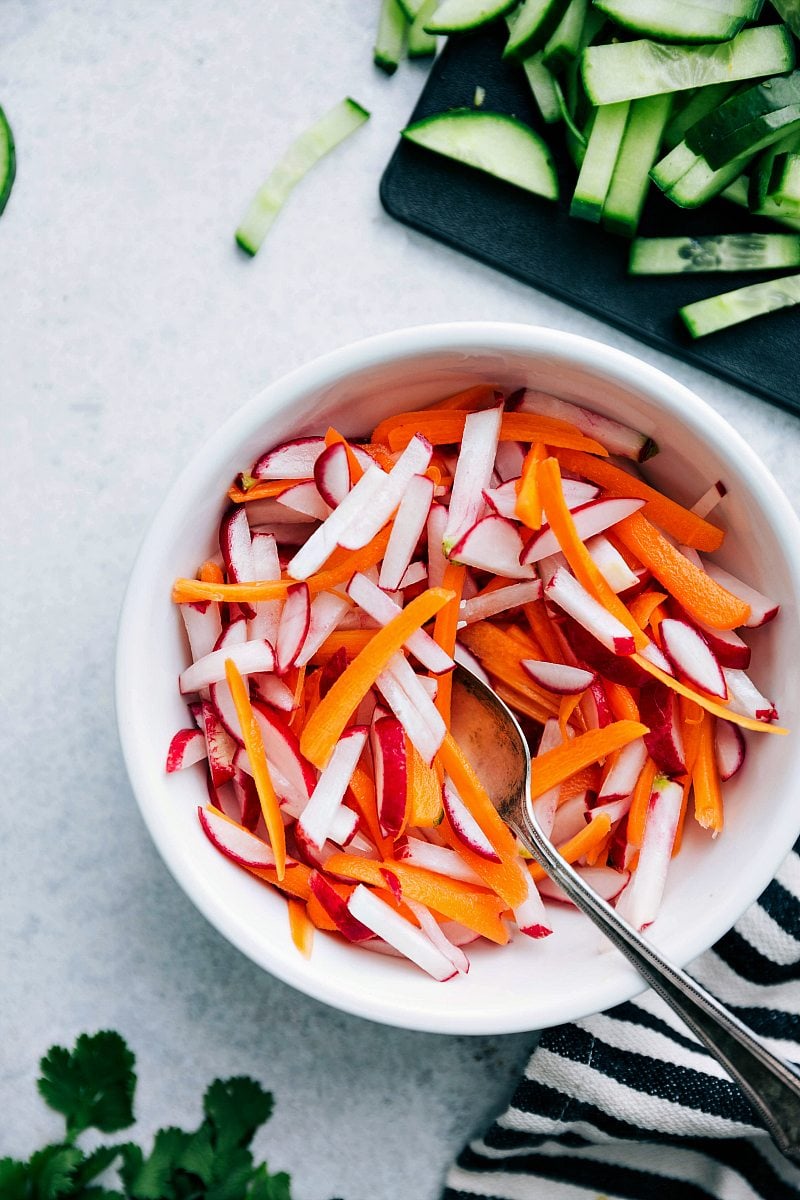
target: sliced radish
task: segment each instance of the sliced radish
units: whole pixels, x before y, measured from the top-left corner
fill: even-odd
[[[314,482],[309,480],[300,482],[289,488],[276,498],[278,504],[285,507],[295,513],[303,514],[321,521],[325,520],[330,513],[330,507],[323,498]]]
[[[251,551],[255,580],[268,581],[281,579],[281,570],[275,535],[255,531],[252,535]],[[282,607],[282,600],[256,602],[253,606],[255,614],[250,621],[249,634],[250,639],[263,638],[275,646]]]
[[[262,816],[262,810],[259,795],[253,778],[237,768],[231,783],[238,806],[240,823],[247,829],[252,832],[256,829]]]
[[[591,811],[593,820],[604,814],[610,819],[612,829],[616,826],[629,811],[632,804],[632,795],[629,795],[596,805]]]
[[[277,527],[279,539],[285,540],[287,530],[296,526],[303,530],[303,538],[308,536],[310,527],[316,518],[304,512],[290,508],[280,503],[280,498],[264,498],[247,502],[246,509],[251,531],[268,527]],[[309,481],[305,481],[297,486],[304,486]]]
[[[307,583],[293,583],[286,593],[286,598],[281,615],[281,622],[278,628],[278,639],[275,646],[275,669],[279,675],[285,675],[289,668],[294,666],[308,634],[308,628],[311,622],[311,597]]]
[[[375,684],[394,714],[402,723],[407,735],[425,761],[430,765],[446,734],[446,725],[426,688],[402,654],[395,654],[378,677]]]
[[[598,797],[598,803],[618,800],[630,796],[645,764],[648,752],[643,739],[637,738],[621,750],[602,784]]]
[[[721,630],[715,629],[697,620],[692,620],[691,623],[697,627],[721,666],[745,670],[749,667],[751,658],[751,649],[738,634],[731,630]]]
[[[212,809],[199,807],[197,811],[201,827],[209,841],[224,855],[239,865],[251,868],[267,868],[275,866],[275,858],[270,847],[245,829],[229,820]]]
[[[657,777],[651,794],[646,824],[637,867],[632,879],[620,897],[617,909],[635,928],[640,930],[651,924],[657,915],[664,889],[682,803],[683,789],[679,783]]]
[[[558,419],[569,423],[586,435],[600,442],[612,453],[628,458],[636,462],[643,462],[652,457],[658,449],[652,438],[613,419],[573,403],[539,392],[526,389],[515,402],[516,411],[527,412]]]
[[[743,732],[738,726],[730,722],[717,719],[715,726],[715,755],[718,769],[721,780],[726,781],[731,778],[742,768],[746,755],[746,744]]]
[[[399,590],[423,583],[427,583],[428,577],[428,571],[426,565],[420,561],[416,561],[409,565],[400,582]]]
[[[523,870],[526,877],[528,892],[526,899],[514,909],[514,918],[521,933],[534,939],[538,939],[548,936],[552,933],[552,927],[548,917],[540,894],[523,863]]]
[[[650,682],[651,676],[631,658],[619,657],[610,652],[579,623],[568,618],[563,625],[564,636],[580,664],[591,668],[607,679],[631,687],[637,687]]]
[[[570,510],[577,509],[597,497],[600,489],[595,485],[580,479],[575,479],[564,476],[561,481],[561,486],[565,501]]]
[[[332,593],[320,592],[314,599],[310,607],[308,631],[299,653],[295,657],[295,665],[302,666],[307,664],[330,634],[338,627],[344,615],[350,611],[351,607],[346,598]]]
[[[455,834],[462,843],[475,853],[488,861],[499,863],[501,860],[494,847],[455,789],[451,781],[446,779],[443,788],[443,806]]]
[[[481,519],[474,525],[453,546],[450,552],[451,560],[508,578],[521,579],[534,579],[534,568],[520,563],[523,544],[518,526],[511,520],[492,514]]]
[[[488,675],[474,654],[465,646],[461,642],[457,641],[455,645],[454,657],[455,661],[473,673],[479,679],[488,686],[490,686],[490,680]]]
[[[520,664],[538,685],[557,694],[568,695],[576,695],[586,690],[596,679],[596,675],[588,670],[559,663],[546,662],[532,659],[520,660]]]
[[[316,436],[294,439],[280,445],[262,455],[254,465],[251,473],[254,478],[260,480],[309,479],[313,477],[315,463],[327,447],[323,437]],[[362,448],[353,444],[351,448],[361,466],[366,469],[372,460]]]
[[[719,502],[727,493],[727,488],[721,481],[717,481],[708,489],[692,507],[691,511],[701,518],[706,518]]]
[[[249,676],[249,680],[252,697],[272,706],[282,712],[293,712],[296,706],[294,693],[278,676],[268,673],[258,673]]]
[[[639,576],[632,571],[620,553],[603,534],[598,534],[586,540],[586,549],[595,564],[613,591],[618,594],[637,586],[640,581]]]
[[[558,568],[545,588],[545,594],[584,628],[605,647],[617,655],[632,655],[635,650],[634,640],[628,629],[624,626],[585,590],[579,582],[563,568]]]
[[[171,773],[183,769],[208,757],[208,751],[204,734],[198,728],[180,729],[171,740],[166,759],[166,772]]]
[[[760,721],[769,722],[778,718],[778,711],[774,703],[765,697],[747,674],[743,671],[723,667],[723,672],[729,695],[730,707],[733,711]]]
[[[707,561],[704,565],[706,571],[716,582],[750,606],[750,614],[744,624],[747,627],[751,628],[763,625],[774,619],[780,609],[780,605],[715,564]]]
[[[212,703],[204,701],[200,707],[201,722],[205,738],[212,783],[218,789],[234,776],[234,760],[238,747],[237,742],[231,737],[220,718],[216,709]]]
[[[640,690],[639,705],[640,716],[643,724],[647,725],[649,730],[643,739],[648,752],[660,770],[669,776],[676,776],[684,773],[686,769],[684,750],[681,734],[676,693],[666,685],[655,680]]]
[[[381,626],[386,625],[403,610],[364,574],[358,572],[350,581],[346,591],[353,601]],[[454,668],[454,660],[423,630],[419,630],[410,636],[405,645],[422,666],[436,674],[446,673]]]
[[[218,603],[209,603],[204,606],[185,604],[179,606],[186,630],[192,660],[196,661],[211,652],[216,644],[222,629]]]
[[[400,915],[385,902],[363,885],[358,884],[348,900],[347,906],[352,916],[404,956],[412,961],[438,981],[444,981],[453,977],[458,973],[451,960],[431,942],[427,935]]]
[[[675,677],[675,672],[671,663],[666,657],[659,647],[650,641],[641,651],[641,655],[656,666],[666,674]]]
[[[299,741],[284,721],[265,705],[254,699],[253,711],[260,730],[265,751],[270,767],[274,765],[286,780],[294,793],[305,798],[309,797],[315,786],[316,778],[312,769],[300,755]]]
[[[424,475],[416,475],[410,481],[397,511],[381,567],[378,583],[381,588],[393,591],[398,589],[411,561],[428,518],[434,494],[434,483]]]
[[[520,475],[508,477],[498,486],[484,490],[484,498],[492,511],[509,518],[515,518],[517,497],[520,481]],[[567,507],[571,510],[578,509],[597,497],[599,493],[599,487],[585,482],[564,477],[561,481],[561,487]],[[514,443],[504,442],[499,445],[503,447]]]
[[[299,549],[287,565],[288,574],[293,578],[301,580],[318,571],[339,543],[349,523],[358,519],[363,510],[373,510],[384,490],[387,474],[374,462],[336,508],[331,513],[311,534],[303,539]]]
[[[534,579],[499,588],[471,598],[462,600],[459,611],[460,622],[465,625],[482,620],[508,610],[539,599],[542,591],[541,580]]]
[[[319,778],[312,794],[298,821],[298,827],[317,850],[321,849],[329,835],[334,816],[341,805],[366,742],[369,731],[364,727],[355,727],[346,731],[337,743]]]
[[[266,640],[247,641],[214,651],[189,666],[179,677],[179,687],[182,694],[196,693],[225,679],[225,665],[227,660],[232,660],[243,675],[273,670],[275,663],[275,655],[272,647]]]
[[[443,549],[443,542],[444,532],[447,521],[447,509],[442,505],[434,503],[431,507],[428,518],[426,531],[428,556],[428,582],[430,587],[441,586],[447,564]]]
[[[572,512],[572,516],[579,538],[585,540],[610,528],[642,507],[645,501],[639,498],[610,497],[592,500]],[[524,564],[534,563],[561,550],[561,545],[549,525],[544,525],[538,532],[534,533],[526,545],[520,561]]]
[[[560,787],[556,786],[532,802],[533,811],[540,828],[546,837],[550,837],[552,830],[557,810],[560,792]],[[545,722],[536,755],[536,759],[564,742],[559,722],[552,717]],[[535,777],[536,767],[535,758],[532,763],[532,771]],[[568,731],[568,738],[573,735]]]
[[[373,937],[372,931],[358,920],[350,911],[347,903],[324,877],[316,870],[309,878],[310,889],[320,905],[335,924],[338,930],[348,941],[356,943],[364,942]]]
[[[334,443],[322,452],[314,465],[314,481],[323,500],[333,509],[339,505],[351,489],[352,483],[349,461],[346,447],[341,443]]]
[[[563,554],[559,552],[556,554],[547,556],[539,561],[536,565],[536,569],[544,587],[551,581],[557,570],[561,569],[571,574],[567,561]],[[547,607],[547,599],[545,595],[545,601]]]
[[[514,480],[520,477],[526,453],[525,449],[521,443],[509,440],[498,442],[494,465],[495,471],[500,481],[505,482],[509,480]]]
[[[362,507],[348,523],[339,540],[340,545],[346,549],[355,550],[365,546],[380,530],[396,511],[414,476],[423,474],[429,465],[432,455],[432,446],[421,434],[415,434],[406,447],[388,474],[383,473],[382,487],[368,508]],[[358,483],[351,493],[355,493]]]
[[[584,694],[581,700],[580,708],[588,728],[593,729],[603,728],[611,723],[614,718],[607,696],[601,680],[595,679]]]
[[[680,677],[709,695],[727,700],[728,692],[719,662],[702,635],[688,623],[674,618],[666,618],[660,623],[659,634],[662,649]]]
[[[485,886],[483,879],[472,869],[456,851],[448,847],[436,845],[418,838],[408,837],[397,843],[397,859],[454,879],[480,886]]]
[[[414,900],[406,900],[406,904],[417,919],[423,933],[428,937],[435,948],[448,958],[458,972],[465,975],[468,973],[470,964],[466,954],[454,943],[447,936],[428,908]]]
[[[251,536],[247,513],[244,507],[237,507],[228,511],[222,519],[220,527],[220,548],[228,576],[232,582],[253,582],[255,575],[252,559]]]
[[[554,845],[562,845],[584,829],[589,818],[589,811],[585,792],[573,796],[558,807],[550,836]]]
[[[611,903],[618,897],[630,879],[630,872],[621,871],[608,867],[580,867],[575,868],[580,877],[604,900]],[[560,886],[548,877],[539,882],[538,887],[543,897],[557,902],[571,904],[573,903]]]
[[[381,830],[384,836],[396,837],[401,831],[405,817],[407,801],[408,771],[405,730],[399,720],[391,715],[374,721],[371,727],[370,738],[373,759],[378,817]]]
[[[449,554],[468,530],[472,528],[482,515],[485,507],[483,493],[490,485],[499,438],[503,411],[503,404],[467,415],[461,440],[443,540],[445,553]]]

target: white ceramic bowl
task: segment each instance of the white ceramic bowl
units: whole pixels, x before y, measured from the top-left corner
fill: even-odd
[[[341,1009],[388,1024],[443,1033],[490,1034],[536,1029],[607,1008],[643,990],[640,978],[582,915],[555,906],[553,937],[534,942],[522,936],[506,947],[474,949],[469,976],[439,985],[406,962],[361,951],[318,933],[310,962],[300,956],[290,941],[284,900],[221,857],[204,839],[194,810],[207,796],[200,766],[166,777],[164,759],[172,733],[187,722],[176,680],[187,659],[179,615],[169,600],[173,578],[190,574],[212,552],[226,488],[237,471],[250,465],[261,450],[291,436],[322,431],[332,422],[348,435],[364,434],[391,412],[419,407],[480,381],[511,389],[525,384],[613,415],[656,438],[662,453],[645,467],[649,478],[679,501],[690,503],[718,478],[730,489],[720,513],[729,531],[719,561],[784,605],[779,620],[752,633],[754,678],[779,705],[783,723],[796,730],[800,722],[798,520],[774,480],[743,439],[697,396],[666,375],[631,356],[568,333],[517,325],[474,323],[402,330],[357,343],[310,363],[268,387],[233,416],[184,469],[152,524],[132,574],[119,630],[116,686],[118,721],[127,767],[143,817],[169,869],[197,906],[228,940],[268,971],[306,993]],[[690,822],[685,847],[672,866],[662,910],[650,934],[673,960],[685,964],[721,936],[765,887],[800,831],[795,781],[800,777],[800,736],[750,735],[746,767],[725,789],[726,829],[715,842]]]

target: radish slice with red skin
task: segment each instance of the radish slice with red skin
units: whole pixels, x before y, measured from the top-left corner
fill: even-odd
[[[279,580],[282,575],[276,541],[273,535],[255,531],[252,535],[251,552],[255,577],[259,581]],[[249,624],[249,635],[250,639],[263,638],[275,646],[282,607],[282,600],[256,602],[253,606],[255,613]]]
[[[309,618],[309,628],[301,649],[295,657],[295,665],[302,666],[307,664],[330,634],[339,627],[342,619],[351,610],[351,606],[345,598],[332,593],[320,592],[311,603]]]
[[[306,479],[312,478],[315,461],[326,448],[324,437],[314,437],[300,438],[284,443],[265,453],[256,461],[250,474],[257,480]]]
[[[647,759],[647,749],[642,738],[637,738],[622,749],[605,778],[598,795],[598,803],[619,800],[631,795]]]
[[[491,510],[510,519],[516,519],[516,505],[520,479],[519,475],[508,478],[496,487],[485,489],[483,495]],[[597,497],[600,489],[594,485],[581,481],[563,477],[561,481],[562,492],[567,506],[570,510],[578,509]],[[512,445],[514,443],[503,442],[500,447]]]
[[[592,500],[571,512],[579,538],[585,540],[612,527],[641,508],[646,502],[639,498],[610,497]],[[526,545],[520,561],[524,564],[534,563],[561,550],[561,545],[549,525],[543,525],[540,531],[534,533]]]
[[[425,564],[421,560],[410,564],[403,576],[398,590],[403,590],[408,587],[427,582],[428,578],[428,570]]]
[[[299,549],[288,564],[287,571],[292,578],[302,580],[320,570],[343,536],[348,525],[359,518],[362,510],[372,510],[383,492],[388,475],[374,462],[330,515],[313,532],[302,539]]]
[[[535,817],[545,836],[550,837],[558,806],[560,787],[556,787],[535,799],[532,805]],[[536,772],[536,759],[563,743],[562,732],[558,721],[551,717],[544,725],[539,745],[534,759],[532,763],[532,773]],[[567,736],[571,736],[570,730]]]
[[[329,836],[334,817],[341,805],[366,742],[368,734],[367,727],[355,727],[346,731],[339,740],[319,778],[312,794],[298,821],[298,827],[316,849],[320,851]]]
[[[255,577],[252,559],[251,536],[247,513],[244,507],[238,507],[229,510],[221,519],[219,539],[220,549],[229,579],[233,582],[252,582]]]
[[[294,665],[300,653],[309,631],[311,602],[308,585],[304,582],[292,585],[288,588],[279,626],[275,651],[275,669],[279,675],[283,675]]]
[[[739,727],[730,722],[717,719],[715,726],[715,756],[721,781],[726,781],[733,777],[743,766],[746,755],[746,744],[743,732]]]
[[[476,854],[490,862],[500,863],[501,860],[494,847],[466,806],[450,780],[446,777],[443,789],[443,806],[454,832],[460,841]]]
[[[403,841],[398,841],[396,852],[398,859],[453,879],[483,887],[486,883],[461,857],[457,852],[449,847],[436,845],[418,838],[409,836]]]
[[[482,516],[485,506],[483,493],[490,485],[499,439],[503,410],[503,403],[495,407],[467,414],[460,444],[443,541],[445,554],[450,554],[454,547]]]
[[[491,617],[519,606],[537,600],[541,597],[542,587],[540,580],[533,579],[504,587],[461,601],[459,611],[460,627]]]
[[[331,509],[319,491],[316,484],[312,481],[302,481],[289,488],[276,498],[277,504],[286,508],[294,513],[304,514],[320,521],[325,520],[330,513]]]
[[[444,506],[434,503],[431,507],[428,518],[426,531],[428,562],[428,582],[430,587],[441,586],[447,564],[443,549],[443,540],[447,519],[447,510]]]
[[[418,902],[408,899],[405,903],[418,920],[422,931],[436,948],[448,959],[459,973],[464,975],[468,973],[470,965],[469,960],[466,955],[455,943],[451,942],[428,908]]]
[[[596,679],[596,675],[588,670],[563,664],[529,659],[519,661],[521,665],[538,685],[560,695],[576,695],[586,690]]]
[[[260,800],[253,778],[237,768],[231,783],[239,808],[239,819],[241,824],[251,832],[256,829],[262,817],[262,812]]]
[[[389,597],[364,574],[358,572],[350,581],[347,587],[347,594],[367,615],[384,627],[402,611],[399,605]],[[442,674],[452,670],[455,664],[453,659],[423,630],[418,630],[407,639],[405,646],[414,656],[422,666],[436,674]]]
[[[346,447],[341,443],[334,443],[322,452],[314,465],[314,478],[316,486],[323,500],[332,508],[336,508],[350,491],[352,484],[349,461]]]
[[[408,769],[405,731],[399,720],[391,715],[375,720],[371,727],[370,734],[375,780],[378,819],[382,835],[395,838],[401,831],[406,811]]]
[[[412,669],[402,656],[396,656],[376,680],[376,686],[391,711],[400,722],[407,736],[427,764],[431,764],[444,739],[446,728],[443,719]],[[407,672],[401,672],[401,663],[407,668]]]
[[[659,624],[659,635],[662,649],[680,678],[691,684],[708,695],[724,700],[728,698],[728,691],[719,662],[700,632],[684,621],[673,618],[666,618]]]
[[[557,810],[550,836],[551,841],[556,845],[562,845],[584,829],[590,817],[586,792],[575,795],[563,803]]]
[[[303,530],[303,538],[307,537],[316,519],[307,513],[291,509],[280,503],[278,498],[263,498],[245,503],[251,532],[268,527],[277,527],[279,539],[284,540],[287,529],[297,528]]]
[[[709,576],[727,590],[750,606],[750,614],[744,624],[748,628],[760,627],[776,617],[780,609],[780,605],[712,562],[702,564]]]
[[[646,824],[637,867],[632,879],[620,897],[616,910],[640,931],[651,924],[657,915],[665,885],[682,803],[683,789],[680,783],[666,780],[663,776],[656,778],[650,799]]]
[[[607,538],[602,533],[589,538],[586,542],[586,550],[612,590],[617,594],[628,591],[639,584],[639,578],[629,567],[622,556]]]
[[[186,630],[192,660],[196,661],[204,657],[213,650],[221,634],[222,630],[219,606],[215,603],[208,603],[205,608],[192,604],[183,604],[179,606]]]
[[[534,579],[535,575],[533,567],[520,564],[520,556],[523,550],[523,544],[518,525],[512,520],[492,514],[481,519],[465,533],[450,551],[450,560],[511,579]]]
[[[296,706],[294,693],[283,681],[274,674],[266,673],[258,673],[250,675],[249,680],[252,697],[261,701],[282,712],[289,713],[295,710]]]
[[[347,902],[340,896],[323,875],[316,871],[309,877],[309,885],[312,893],[330,918],[336,925],[338,930],[348,941],[356,943],[365,942],[373,937],[373,932],[350,913]]]
[[[490,512],[509,519],[516,519],[516,513],[517,487],[519,483],[519,477],[507,481],[494,488],[488,488],[483,490],[483,498]]]
[[[299,741],[282,718],[259,701],[253,699],[253,711],[260,730],[265,751],[269,764],[274,764],[296,794],[306,797],[310,796],[316,784],[316,777],[313,770],[300,754]]]
[[[604,814],[608,816],[611,822],[612,830],[628,813],[632,804],[632,794],[597,805],[591,809],[591,819],[596,819]]]
[[[435,947],[426,934],[409,922],[362,884],[358,884],[346,904],[352,917],[440,982],[454,977],[458,973],[451,960]]]
[[[690,511],[694,513],[699,517],[704,519],[709,515],[719,502],[727,493],[727,488],[721,481],[717,481],[708,489],[692,507]]]
[[[540,893],[523,864],[524,873],[527,878],[528,894],[525,900],[513,910],[516,923],[521,933],[534,939],[538,939],[549,936],[552,932],[552,927],[547,915]]]
[[[717,630],[699,621],[692,621],[702,635],[722,667],[730,667],[745,670],[749,667],[751,659],[751,648],[733,630]]]
[[[526,412],[555,418],[570,423],[580,431],[602,443],[609,452],[639,462],[645,461],[654,455],[658,449],[652,438],[613,419],[583,407],[543,393],[525,389],[514,402],[513,411]]]
[[[501,482],[519,479],[524,462],[526,451],[521,443],[514,441],[498,442],[494,465],[495,471]]]
[[[614,654],[624,656],[634,654],[635,643],[628,629],[624,626],[584,589],[579,581],[562,568],[558,568],[545,588],[545,594]]]
[[[639,699],[639,710],[642,723],[648,726],[649,730],[643,737],[645,747],[659,769],[668,776],[678,776],[686,772],[684,749],[681,735],[676,694],[666,685],[655,680],[641,689]]]
[[[185,768],[203,760],[208,757],[208,751],[204,734],[197,728],[180,729],[171,740],[166,759],[166,772],[171,773]]]
[[[544,587],[546,588],[559,568],[571,574],[566,558],[559,551],[559,553],[545,557],[536,564],[536,569]],[[547,598],[545,593],[545,602],[547,605]]]
[[[778,718],[778,711],[775,705],[761,693],[750,677],[743,671],[723,667],[723,673],[728,690],[730,707],[733,711],[760,721],[767,723]]]
[[[234,776],[234,759],[238,749],[238,744],[229,734],[212,703],[205,701],[201,704],[200,714],[202,726],[206,742],[209,766],[213,785],[218,789]]]
[[[675,677],[675,671],[671,663],[658,646],[651,642],[640,651],[641,655],[659,668],[668,675]]]
[[[275,866],[275,858],[269,846],[242,827],[235,824],[210,808],[197,807],[198,816],[202,830],[212,845],[226,857],[241,866],[252,868],[267,868]]]
[[[594,670],[608,680],[630,687],[638,687],[648,683],[652,677],[630,658],[617,656],[610,652],[578,622],[568,618],[563,623],[564,638],[575,654],[578,664]],[[672,670],[659,650],[659,657],[666,665],[670,674]],[[555,629],[559,628],[558,624],[552,623]]]
[[[605,690],[600,679],[595,679],[583,695],[580,704],[580,709],[588,728],[593,729],[603,728],[612,723],[614,718]]]
[[[444,934],[452,944],[460,947],[471,944],[478,940],[481,935],[455,921],[448,920],[440,922],[440,928]]]
[[[414,476],[424,474],[430,463],[432,455],[432,446],[421,434],[415,434],[388,474],[383,473],[382,487],[368,508],[361,507],[352,520],[348,522],[339,540],[339,544],[345,549],[356,550],[366,545],[383,527],[396,511]],[[360,484],[356,484],[350,495],[354,494]]]
[[[455,645],[454,657],[456,662],[472,672],[479,679],[488,686],[491,686],[489,677],[479,661],[469,649],[460,642],[458,640]]]
[[[609,867],[583,867],[577,866],[576,871],[581,877],[600,897],[608,902],[613,902],[620,894],[630,879],[630,873],[626,871],[619,871]],[[538,887],[542,896],[548,900],[572,905],[573,903],[559,885],[548,877],[538,882]]]
[[[397,511],[381,567],[378,583],[381,588],[391,591],[397,590],[410,564],[420,538],[426,525],[434,495],[434,483],[425,476],[416,474],[410,481]]]
[[[265,640],[243,642],[212,652],[189,666],[179,677],[179,687],[182,694],[196,693],[225,679],[225,662],[229,659],[234,662],[242,675],[273,670],[275,663],[275,656],[272,646]]]

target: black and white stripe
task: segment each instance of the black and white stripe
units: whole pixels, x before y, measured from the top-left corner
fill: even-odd
[[[650,992],[613,1010],[544,1032],[508,1107],[483,1136],[466,1147],[448,1174],[443,1200],[596,1200],[599,1194],[608,1200],[799,1200],[800,1174],[773,1146],[741,1093],[660,998]],[[690,968],[692,973],[783,1056],[800,1062],[800,842],[768,889],[725,937]]]

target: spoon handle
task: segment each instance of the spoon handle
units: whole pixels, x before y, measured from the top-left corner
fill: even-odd
[[[681,1017],[698,1038],[736,1081],[783,1153],[800,1163],[800,1071],[768,1050],[762,1041],[744,1024],[687,974],[667,960],[654,945],[639,934],[566,863],[525,813],[524,827],[515,826],[521,841],[576,905],[598,925],[612,942],[632,963],[647,982]]]

